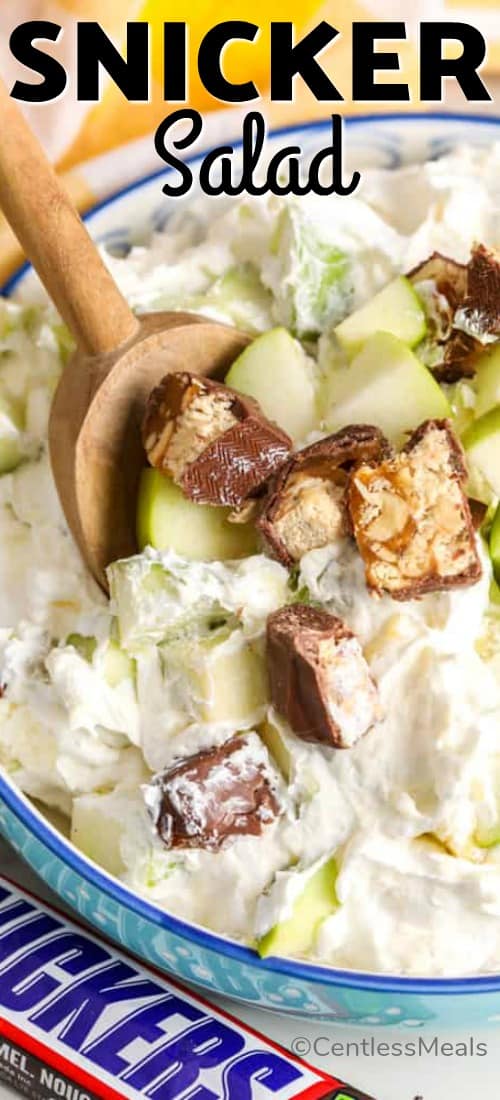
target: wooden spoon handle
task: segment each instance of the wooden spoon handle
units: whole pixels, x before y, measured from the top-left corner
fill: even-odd
[[[47,291],[80,347],[86,354],[97,355],[112,351],[131,338],[138,329],[139,323],[117,287],[37,140],[16,104],[9,96],[4,84],[0,80],[0,206]]]

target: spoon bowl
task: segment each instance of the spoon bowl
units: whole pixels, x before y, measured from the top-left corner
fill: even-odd
[[[28,124],[0,80],[0,207],[49,295],[76,340],[77,349],[64,370],[53,404],[49,427],[49,447],[55,481],[66,519],[86,563],[98,583],[106,589],[106,567],[115,559],[135,553],[135,519],[138,482],[145,460],[139,429],[149,393],[169,371],[184,370],[209,376],[223,372],[249,342],[249,337],[231,327],[189,313],[161,312],[136,317],[121,293]]]
[[[140,431],[145,405],[151,391],[169,371],[188,370],[203,375],[222,375],[250,341],[246,335],[231,327],[211,322],[195,314],[162,312],[146,314],[141,318],[139,332],[131,342],[100,362],[77,351],[64,371],[52,405],[49,429],[49,444],[53,473],[68,524],[93,575],[102,587],[106,587],[106,567],[112,561],[136,552],[136,506],[139,478],[146,461]]]

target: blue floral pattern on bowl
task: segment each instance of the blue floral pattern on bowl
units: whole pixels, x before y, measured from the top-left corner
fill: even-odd
[[[81,916],[130,951],[180,979],[210,991],[276,1011],[335,1023],[369,1027],[398,1025],[406,1029],[491,1025],[500,1022],[500,975],[449,979],[401,978],[339,970],[289,959],[261,959],[251,949],[170,916],[98,868],[59,834],[17,789],[8,776],[0,774],[0,831],[52,889]],[[347,123],[348,162],[354,167],[394,167],[439,156],[463,141],[486,147],[500,135],[500,119],[426,115],[354,118]],[[173,208],[173,202],[161,196],[162,177],[167,173],[159,173],[129,188],[94,209],[87,218],[92,235],[123,255],[135,242],[164,227]],[[271,153],[286,137],[301,145],[307,158],[324,145],[327,123],[277,133],[270,138]],[[4,289],[4,293],[19,292],[21,296],[29,290],[30,270],[25,266]]]

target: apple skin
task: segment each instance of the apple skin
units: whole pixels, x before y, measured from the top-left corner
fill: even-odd
[[[494,575],[497,586],[500,580],[500,503],[495,512],[489,535],[488,545],[490,558],[492,563]]]
[[[477,362],[474,384],[476,392],[476,417],[481,416],[500,403],[500,341],[483,352]]]
[[[335,888],[337,873],[336,859],[331,858],[321,865],[308,880],[303,891],[295,901],[292,914],[288,919],[274,925],[258,942],[257,949],[260,956],[264,958],[273,955],[285,956],[306,953],[314,944],[315,936],[322,921],[333,914],[338,906]]]
[[[293,338],[285,328],[277,327],[260,336],[244,350],[231,367],[225,379],[226,383],[234,389],[257,400],[266,417],[275,422],[296,441],[303,440],[317,424],[318,416],[316,405],[315,379],[314,368],[299,342]]]
[[[205,561],[238,559],[253,554],[257,546],[257,538],[255,530],[251,524],[231,524],[226,520],[230,509],[197,504],[187,499],[173,481],[154,468],[146,468],[141,475],[137,508],[137,537],[140,551],[148,545],[159,551],[172,550],[187,559]]]
[[[0,475],[10,473],[19,466],[25,456],[22,433],[23,427],[23,415],[20,402],[3,394],[0,397]]]
[[[468,427],[462,438],[462,442],[471,465],[477,468],[487,481],[496,496],[500,496],[500,405],[497,405],[481,416]]]
[[[399,339],[408,347],[415,347],[425,336],[427,329],[426,315],[420,299],[410,281],[404,276],[398,276],[385,286],[369,301],[351,314],[335,328],[335,336],[349,359],[358,353],[369,338],[379,331],[384,331]]]
[[[335,431],[350,424],[363,423],[378,426],[395,445],[403,443],[408,432],[415,429],[426,419],[450,417],[451,411],[446,395],[428,369],[401,340],[386,332],[379,332],[372,335],[349,366],[332,370],[325,380],[327,391],[325,421],[328,431]]]

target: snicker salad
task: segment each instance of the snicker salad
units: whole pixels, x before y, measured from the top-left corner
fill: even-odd
[[[191,204],[146,246],[106,262],[137,310],[185,308],[240,327],[254,337],[221,381],[180,371],[164,379],[149,399],[143,423],[144,469],[137,506],[138,554],[109,566],[109,600],[87,574],[66,528],[50,472],[46,441],[50,401],[71,346],[66,331],[46,301],[0,304],[0,762],[15,782],[69,833],[75,846],[135,890],[172,913],[254,946],[262,955],[292,955],[357,969],[430,975],[484,972],[500,968],[500,588],[500,286],[500,148],[482,152],[464,148],[445,159],[392,172],[368,170],[358,196]]]

